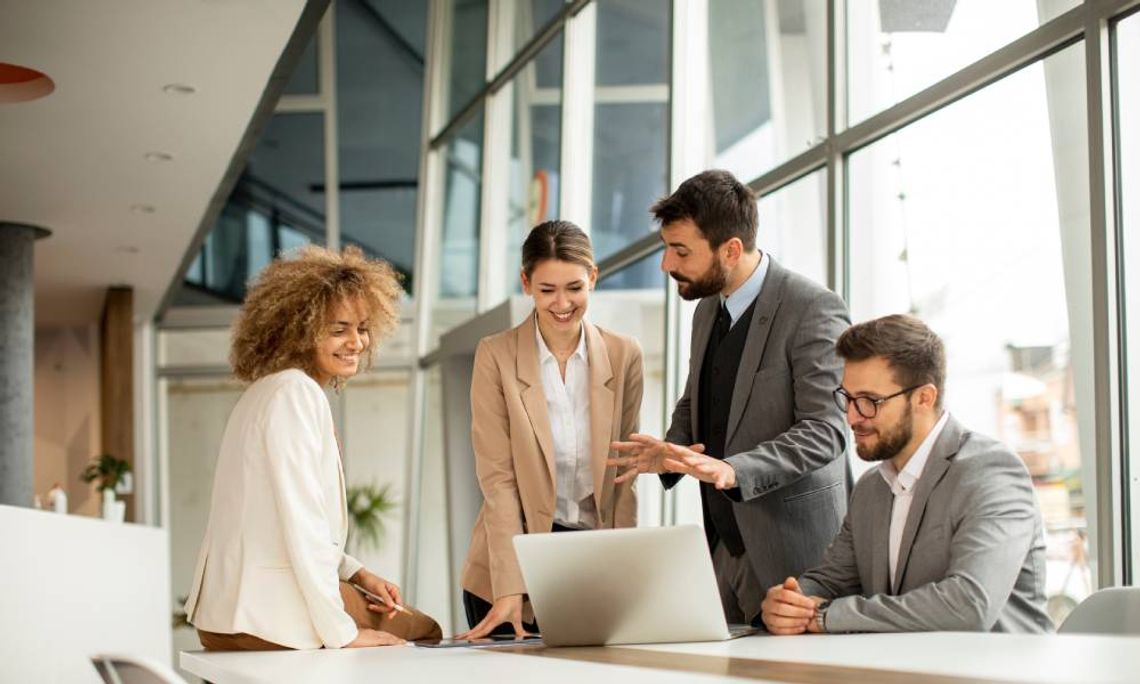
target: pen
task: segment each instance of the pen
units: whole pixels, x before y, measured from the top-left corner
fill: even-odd
[[[352,586],[360,592],[366,597],[379,605],[388,606],[388,605],[385,601],[375,594],[365,589],[358,584],[352,583]],[[411,611],[398,603],[392,602],[391,606],[398,611],[411,615]]]

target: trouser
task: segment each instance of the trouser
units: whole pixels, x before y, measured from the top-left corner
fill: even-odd
[[[491,610],[492,604],[480,597],[464,589],[462,597],[465,611],[469,626],[472,629],[482,621]],[[495,627],[491,634],[496,635],[514,635],[514,627],[509,623],[503,623]],[[523,629],[530,633],[539,633],[537,623],[527,623],[523,622]],[[578,530],[553,523],[551,532],[569,532]]]
[[[409,641],[420,639],[437,639],[442,637],[442,630],[435,620],[414,608],[408,607],[410,614],[397,611],[387,615],[369,610],[367,599],[349,584],[342,581],[339,586],[346,612],[351,616],[358,628],[368,628],[384,631]],[[289,648],[246,633],[220,634],[199,629],[198,634],[203,647],[208,651],[288,650]]]
[[[756,576],[746,553],[736,557],[732,556],[723,543],[718,540],[712,553],[712,559],[717,583],[727,622],[731,624],[749,624],[756,622],[761,612],[761,604],[766,593]]]

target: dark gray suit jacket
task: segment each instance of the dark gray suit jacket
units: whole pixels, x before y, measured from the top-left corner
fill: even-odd
[[[1021,459],[1002,443],[966,429],[951,416],[935,442],[919,479],[903,531],[893,588],[889,579],[889,532],[893,494],[877,468],[865,473],[853,491],[849,512],[839,534],[828,549],[822,564],[799,578],[805,594],[834,599],[825,615],[828,632],[953,631],[1049,632],[1053,630],[1045,608],[1045,549],[1041,516],[1036,505],[1031,478]]]
[[[736,472],[738,488],[716,494],[730,497],[745,548],[759,582],[766,588],[817,564],[842,523],[847,501],[848,464],[845,455],[847,429],[844,417],[835,404],[831,393],[841,383],[842,366],[835,353],[835,340],[850,324],[846,305],[838,295],[772,261],[757,300],[731,399],[724,454]],[[702,299],[694,314],[688,380],[674,411],[665,441],[686,445],[701,441],[698,432],[698,403],[702,361],[719,306],[719,296]],[[665,487],[671,487],[679,478],[662,476]]]

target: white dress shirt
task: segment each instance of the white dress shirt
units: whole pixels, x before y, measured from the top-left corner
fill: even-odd
[[[595,502],[590,450],[589,383],[589,369],[584,325],[576,349],[566,362],[565,381],[561,375],[558,360],[549,350],[536,323],[535,327],[540,369],[555,453],[556,475],[556,503],[554,521],[561,526],[583,529],[597,528],[597,512]]]
[[[897,563],[903,534],[913,497],[915,486],[920,478],[932,448],[948,419],[949,413],[945,411],[908,461],[901,472],[897,472],[890,460],[881,461],[878,471],[890,487],[893,497],[892,511],[889,532],[889,563],[890,581],[892,588],[895,582]]]

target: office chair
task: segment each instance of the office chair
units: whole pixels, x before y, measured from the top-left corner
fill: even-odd
[[[147,659],[115,654],[98,654],[91,657],[92,663],[106,684],[187,684],[171,667]]]
[[[1063,634],[1099,634],[1122,635],[1140,635],[1140,587],[1113,587],[1100,590],[1089,596],[1072,611],[1057,631]]]

